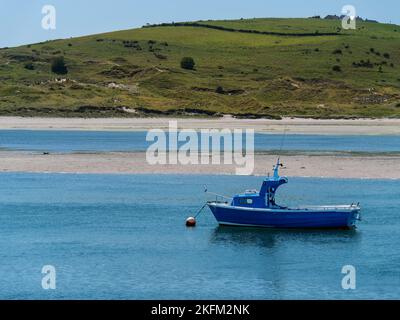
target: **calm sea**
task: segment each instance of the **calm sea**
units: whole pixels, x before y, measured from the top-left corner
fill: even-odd
[[[127,175],[27,174],[1,173],[0,181],[0,299],[222,299],[298,299],[333,299],[400,298],[400,180],[354,180],[294,178],[280,190],[279,202],[289,204],[342,204],[361,201],[363,220],[356,231],[298,231],[218,227],[208,209],[201,214],[196,227],[190,230],[184,226],[186,217],[195,213],[204,202],[203,185],[208,185],[209,190],[229,195],[246,189],[259,187],[262,178],[231,176]],[[57,289],[48,291],[41,289],[42,265],[54,265],[57,272]],[[341,287],[343,265],[353,265],[356,269],[356,290],[345,291]]]
[[[13,150],[59,152],[96,152],[119,151],[145,151],[153,142],[146,142],[146,132],[73,131],[9,130],[0,130],[0,149]],[[344,135],[299,135],[287,134],[284,138],[282,134],[255,134],[255,151],[283,150],[292,151],[343,151],[366,152],[400,152],[400,136],[366,136]]]

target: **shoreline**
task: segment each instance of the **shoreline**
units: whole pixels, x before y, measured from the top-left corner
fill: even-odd
[[[236,168],[241,167],[234,164],[224,165],[202,164],[178,165],[150,165],[146,160],[146,152],[140,152],[78,153],[56,154],[48,154],[11,151],[0,151],[0,172],[51,173],[92,174],[204,174],[230,175],[236,174]],[[400,172],[398,168],[400,161],[400,155],[361,155],[356,157],[344,155],[289,155],[280,157],[285,166],[280,174],[291,177],[345,178],[364,179],[388,179],[395,180],[400,179]],[[272,173],[272,166],[276,161],[278,155],[270,154],[256,154],[254,156],[254,169],[251,175],[260,176],[266,176],[268,172]]]
[[[387,118],[381,119],[319,119],[297,118],[283,118],[282,120],[260,119],[237,119],[230,116],[225,116],[221,118],[109,118],[52,118],[36,117],[30,118],[26,117],[6,117],[2,116],[0,119],[0,130],[62,130],[97,131],[146,131],[152,129],[159,129],[168,130],[169,126],[169,121],[178,121],[178,129],[192,129],[196,130],[205,129],[253,129],[258,133],[281,134],[285,133],[290,134],[346,135],[400,135],[400,119],[391,119]]]

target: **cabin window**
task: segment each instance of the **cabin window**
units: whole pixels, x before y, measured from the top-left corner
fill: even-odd
[[[239,204],[246,205],[253,204],[253,199],[249,198],[240,198],[239,200]]]

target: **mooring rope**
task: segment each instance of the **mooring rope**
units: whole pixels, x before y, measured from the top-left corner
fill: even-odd
[[[200,214],[207,204],[207,201],[196,214],[194,217],[194,218],[198,218],[196,217]]]

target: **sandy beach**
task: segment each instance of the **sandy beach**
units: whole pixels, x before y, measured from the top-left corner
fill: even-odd
[[[0,117],[0,129],[59,130],[78,130],[133,131],[153,129],[168,129],[170,120],[177,120],[179,129],[241,129],[252,128],[257,132],[274,133],[340,135],[400,135],[400,119],[383,119],[329,120],[295,119],[272,120],[260,119],[255,120],[241,119],[235,119],[227,116],[219,119],[197,119],[191,118],[183,119],[161,118],[92,118],[88,119],[78,118],[40,118]],[[74,153],[56,154],[46,154],[30,152],[0,151],[0,172],[30,172],[132,174],[235,174],[236,165],[213,165],[209,164],[187,165],[151,165],[147,162],[145,153],[141,152]],[[282,159],[285,164],[282,174],[295,177],[375,178],[400,179],[400,155],[375,154],[371,155],[361,154],[298,154],[285,155]],[[266,175],[278,156],[273,154],[255,153],[254,175]]]
[[[255,119],[238,119],[228,116],[220,118],[210,119],[188,118],[46,118],[12,117],[0,117],[0,129],[60,130],[104,130],[139,131],[153,129],[168,129],[170,120],[176,120],[180,129],[240,129],[253,128],[256,132],[275,133],[281,134],[285,131],[290,134],[324,134],[347,135],[400,135],[400,119],[384,119],[324,120],[294,118],[285,118],[281,120]]]
[[[49,154],[2,151],[0,155],[0,172],[35,172],[58,173],[86,173],[127,174],[235,174],[236,165],[214,165],[210,164],[188,165],[150,165],[146,160],[146,154],[142,152],[108,153],[82,153],[60,154]],[[281,172],[285,175],[295,177],[323,177],[346,178],[373,178],[400,179],[400,156],[396,155],[357,156],[339,155],[288,155],[281,158],[285,166]],[[266,175],[268,171],[271,172],[272,166],[276,161],[278,155],[264,154],[256,154],[253,175]]]

